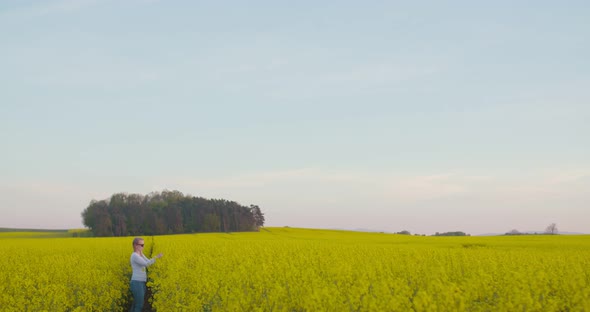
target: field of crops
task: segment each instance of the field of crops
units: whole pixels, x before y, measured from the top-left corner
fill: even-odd
[[[201,234],[145,237],[146,251],[165,254],[149,271],[152,307],[158,311],[574,311],[590,311],[590,236],[428,237],[370,233],[282,228],[266,228],[257,233]],[[122,311],[127,308],[129,297],[128,282],[130,271],[131,238],[16,238],[0,233],[0,311]]]
[[[52,237],[53,233],[0,233],[0,311],[116,311],[125,306],[128,294],[128,281],[131,271],[129,260],[131,245],[129,238],[41,238],[38,237]]]

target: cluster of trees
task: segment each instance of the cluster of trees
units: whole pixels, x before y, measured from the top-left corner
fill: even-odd
[[[160,192],[153,192],[147,195],[119,193],[112,195],[109,200],[92,201],[82,213],[83,224],[90,229],[94,236],[127,236],[173,234],[203,232],[218,232],[257,231],[265,222],[264,216],[258,205],[243,206],[235,202],[222,199],[208,199],[184,195],[178,191],[166,191]]]
[[[556,223],[550,223],[552,224],[548,225],[543,233],[544,234],[553,235],[557,235],[559,232]],[[521,232],[516,229],[514,229],[510,231],[504,234],[507,235],[522,235],[539,234],[536,232],[532,233],[526,232]]]
[[[539,233],[521,232],[515,229],[511,230],[503,235],[523,235],[538,234],[542,234],[555,235],[559,233],[556,223],[552,223],[548,225],[543,233]],[[471,235],[461,231],[456,231],[454,232],[445,232],[441,233],[437,232],[431,236],[469,236]],[[394,234],[407,235],[412,235],[410,231],[404,230],[399,232],[395,232]],[[426,236],[423,234],[413,234],[416,236]]]
[[[458,231],[456,232],[447,232],[441,233],[437,232],[431,236],[470,236],[470,234],[467,234],[463,232]],[[395,234],[404,235],[412,235],[410,231],[404,230],[403,231],[397,232],[393,233]],[[424,234],[417,234],[417,233],[413,235],[416,236],[427,236]]]
[[[456,231],[452,232],[445,232],[441,233],[437,232],[432,236],[470,236],[470,234],[466,234],[465,232],[459,231]]]
[[[404,231],[396,232],[393,234],[406,235],[412,235],[410,231],[406,230],[402,230]],[[416,234],[418,233],[414,234],[414,236],[427,236],[424,234]]]

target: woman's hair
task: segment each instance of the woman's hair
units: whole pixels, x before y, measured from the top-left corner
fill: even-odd
[[[135,237],[133,241],[133,247],[138,244],[139,241],[144,240],[140,237]]]

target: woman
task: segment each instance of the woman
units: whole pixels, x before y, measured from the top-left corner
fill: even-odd
[[[130,257],[130,261],[132,269],[132,275],[130,283],[131,291],[133,295],[133,305],[131,311],[138,312],[142,311],[146,289],[146,283],[147,279],[146,268],[156,262],[156,258],[162,258],[162,253],[158,254],[155,258],[149,259],[143,254],[144,244],[144,240],[137,236],[133,241],[133,245],[134,251]]]

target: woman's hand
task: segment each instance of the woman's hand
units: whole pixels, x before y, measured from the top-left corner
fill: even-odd
[[[163,254],[161,253],[160,253],[155,257],[158,258],[162,258]]]

